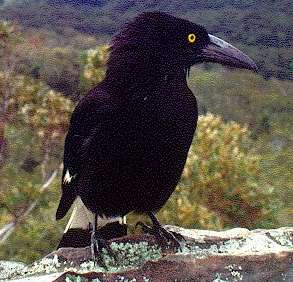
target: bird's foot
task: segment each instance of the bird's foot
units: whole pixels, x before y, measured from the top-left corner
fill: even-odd
[[[166,230],[161,224],[155,224],[151,227],[140,221],[136,223],[135,228],[139,226],[142,228],[143,232],[150,234],[155,236],[160,243],[162,245],[167,247],[168,248],[180,249],[183,247],[183,243],[185,239],[181,234],[171,231]]]
[[[92,232],[91,237],[91,251],[92,259],[94,262],[95,266],[98,265],[99,265],[107,269],[108,267],[105,262],[104,259],[105,251],[106,251],[108,255],[116,261],[116,256],[111,248],[109,243],[108,242],[108,241],[98,237],[95,232]]]

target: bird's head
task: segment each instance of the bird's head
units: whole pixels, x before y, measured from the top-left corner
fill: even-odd
[[[151,69],[160,68],[165,71],[179,68],[186,69],[197,63],[212,62],[234,67],[247,69],[256,71],[257,67],[253,60],[235,47],[221,39],[209,34],[204,27],[189,21],[166,14],[162,12],[147,12],[136,17],[133,21],[129,23],[114,37],[111,48],[111,54],[109,59],[108,66],[115,65],[125,65],[125,62],[129,62],[132,70],[137,70],[141,66],[145,69]]]

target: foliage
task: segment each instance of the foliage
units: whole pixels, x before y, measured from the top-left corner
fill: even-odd
[[[151,0],[145,1],[126,1],[122,0],[108,1],[85,1],[65,0],[61,1],[49,0],[36,1],[31,0],[27,1],[20,1],[7,6],[0,11],[0,16],[9,20],[16,20],[27,28],[40,28],[50,30],[62,35],[62,40],[68,40],[74,33],[85,33],[107,39],[116,32],[121,25],[140,12],[155,10],[163,11],[192,20],[207,27],[209,32],[241,46],[246,51],[255,59],[260,67],[262,74],[268,77],[274,76],[283,79],[293,79],[292,64],[293,60],[291,47],[293,37],[292,28],[292,1],[287,0],[251,1],[219,0],[177,1],[155,1]]]
[[[72,109],[71,102],[51,90],[39,89],[40,85],[35,85],[31,84],[29,89],[23,86],[19,89],[18,95],[11,100],[11,104],[17,103],[18,111],[15,111],[13,118],[10,122],[5,124],[5,138],[8,145],[6,150],[10,153],[0,173],[6,177],[1,177],[1,186],[0,195],[1,203],[5,202],[5,206],[8,212],[16,217],[18,213],[22,213],[33,200],[39,198],[39,191],[37,187],[49,176],[50,172],[60,164],[62,145],[69,118],[69,114]],[[34,171],[34,166],[38,164],[42,164],[41,169]]]
[[[102,45],[97,48],[93,49],[90,49],[82,53],[81,57],[83,65],[83,68],[80,81],[81,81],[81,87],[84,91],[88,91],[91,88],[96,85],[103,80],[105,73],[105,65],[107,60],[108,54],[108,46],[106,45]]]
[[[7,110],[9,112],[9,116],[4,125],[4,136],[6,141],[8,154],[7,159],[0,173],[7,176],[0,179],[1,187],[0,193],[2,201],[5,201],[5,206],[10,213],[15,214],[12,210],[19,210],[20,213],[27,207],[32,200],[39,198],[39,192],[36,187],[49,176],[50,172],[60,164],[62,155],[62,145],[67,128],[70,114],[72,110],[72,102],[50,89],[41,82],[36,82],[28,78],[15,76],[11,81],[13,95],[9,100],[9,106]],[[41,170],[34,171],[34,163],[38,164],[42,163]],[[0,72],[0,88],[2,81]]]
[[[46,193],[39,195],[39,203],[25,221],[25,224],[21,224],[5,244],[0,247],[0,257],[4,259],[8,258],[17,261],[32,262],[44,256],[56,248],[61,235],[64,229],[64,225],[56,222],[54,213],[59,195],[58,191],[60,182],[57,179]],[[35,185],[34,190],[38,189],[38,185]],[[23,180],[22,184],[26,184]],[[1,226],[4,222],[0,222]],[[23,189],[21,191],[23,194]]]
[[[250,228],[259,227],[262,222],[270,222],[273,226],[274,222],[273,208],[271,199],[273,191],[266,185],[261,184],[259,173],[261,157],[254,153],[247,127],[243,127],[235,122],[224,123],[220,117],[209,113],[205,116],[200,116],[198,124],[197,135],[191,147],[182,177],[181,181],[169,202],[161,212],[161,218],[166,222],[193,228],[197,227],[204,228],[223,228],[239,226]]]
[[[261,77],[248,72],[240,71],[235,72],[225,71],[222,68],[215,71],[201,69],[197,69],[191,74],[190,87],[198,97],[201,112],[204,113],[208,111],[221,115],[224,120],[232,120],[237,121],[241,124],[248,124],[253,142],[254,151],[258,153],[262,157],[260,163],[261,169],[259,173],[262,181],[267,183],[277,191],[283,208],[279,218],[282,225],[287,225],[292,223],[293,199],[293,180],[291,170],[293,163],[293,156],[288,152],[292,145],[293,135],[292,128],[293,118],[292,114],[293,106],[292,93],[293,87],[293,83],[289,81],[265,80]]]
[[[14,40],[2,40],[2,72],[0,72],[0,91],[1,129],[2,133],[0,147],[1,166],[0,173],[0,222],[1,226],[13,221],[22,227],[15,233],[24,239],[20,240],[23,246],[33,242],[25,241],[41,234],[35,230],[50,230],[49,223],[45,220],[50,204],[43,200],[52,192],[47,192],[43,195],[42,185],[48,178],[54,170],[58,169],[62,156],[62,146],[69,119],[73,106],[72,102],[59,93],[50,89],[47,85],[40,81],[25,76],[17,75],[14,66],[17,53],[17,46],[14,39],[21,40],[13,27],[8,25],[6,38]],[[36,248],[35,252],[27,253],[26,249],[14,249],[8,244],[8,248],[1,248],[2,255],[16,255],[28,260],[36,257],[41,251],[49,247],[49,241],[47,246]],[[34,217],[30,218],[25,224],[19,220],[36,200],[37,205],[34,211]],[[45,236],[54,236],[51,231]],[[57,230],[55,225],[51,230]],[[33,222],[33,229],[29,221]],[[4,51],[9,48],[9,52]]]

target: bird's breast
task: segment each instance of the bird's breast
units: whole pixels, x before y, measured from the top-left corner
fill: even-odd
[[[126,134],[125,145],[126,150],[120,167],[125,173],[123,182],[132,183],[128,186],[137,199],[137,205],[134,209],[137,211],[143,211],[149,209],[154,211],[159,209],[167,200],[175,188],[180,178],[194,134],[197,122],[197,110],[195,98],[190,97],[165,101],[160,99],[151,100],[138,110],[130,119],[132,124],[131,131]],[[151,201],[144,201],[145,197],[153,200]]]
[[[189,93],[185,93],[176,100],[174,95],[165,97],[159,96],[151,96],[132,105],[128,104],[114,117],[109,118],[104,135],[108,137],[102,142],[103,146],[102,151],[100,145],[92,147],[93,152],[89,157],[94,159],[93,164],[96,169],[86,169],[86,177],[91,179],[89,191],[92,191],[94,200],[89,205],[100,207],[104,214],[113,215],[122,215],[134,210],[139,212],[156,211],[165,203],[174,190],[180,178],[193,137],[197,121],[197,110],[195,98]],[[98,150],[101,154],[95,154],[94,150]],[[103,191],[102,195],[99,191]]]
[[[190,92],[176,94],[172,93],[166,93],[166,95],[148,95],[146,99],[142,99],[140,104],[132,111],[128,113],[129,115],[125,119],[129,126],[122,126],[129,129],[124,132],[124,146],[126,163],[129,164],[129,159],[133,159],[131,169],[137,171],[138,174],[146,174],[149,170],[151,176],[165,173],[172,174],[177,178],[181,174],[196,127],[197,121],[197,110],[196,99]]]

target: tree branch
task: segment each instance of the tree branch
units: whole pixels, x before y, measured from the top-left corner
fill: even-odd
[[[35,201],[31,203],[28,207],[22,214],[22,215],[7,224],[2,228],[0,230],[0,245],[4,243],[9,237],[13,232],[17,226],[21,224],[35,207],[39,201],[40,200],[35,200]],[[43,183],[40,189],[41,193],[45,192],[56,177],[58,173],[58,171],[62,166],[61,164],[58,169],[54,170],[53,172],[49,178],[45,183]]]

